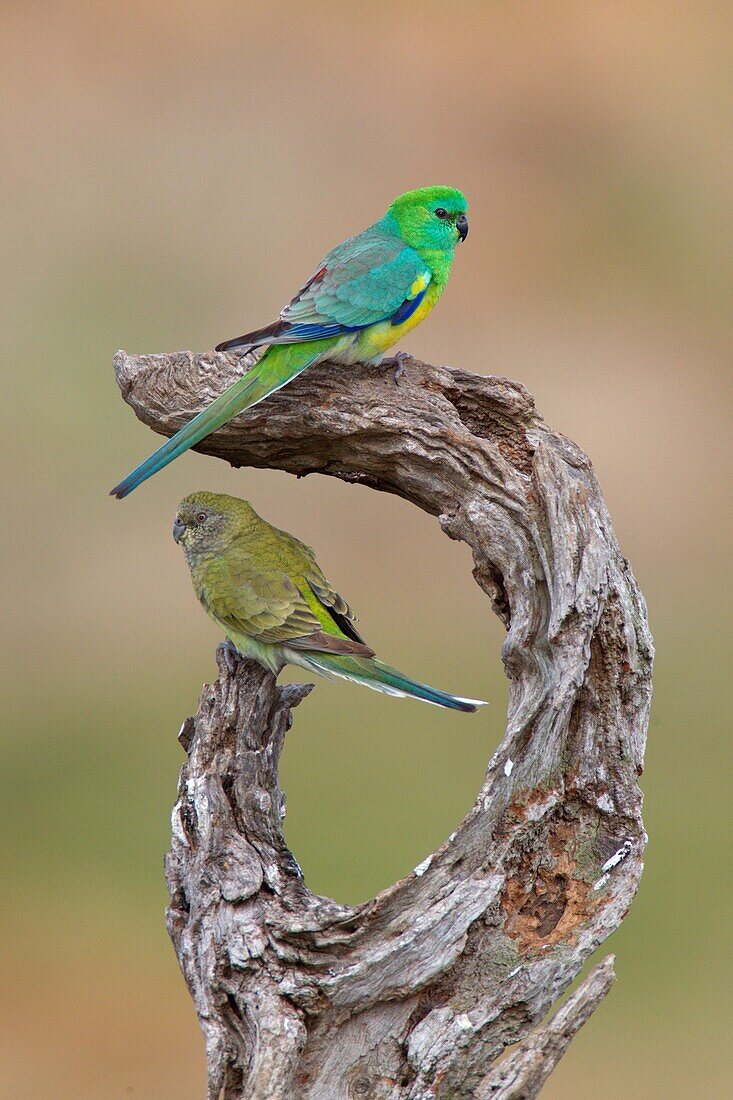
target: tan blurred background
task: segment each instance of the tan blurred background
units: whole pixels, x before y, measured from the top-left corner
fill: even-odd
[[[401,190],[440,181],[462,187],[469,197],[471,231],[440,307],[406,346],[432,362],[521,379],[550,423],[578,441],[593,457],[621,541],[649,603],[659,657],[645,787],[649,862],[637,902],[612,942],[620,980],[544,1090],[547,1098],[729,1097],[732,1071],[725,1054],[730,1007],[728,870],[731,519],[728,442],[731,388],[733,9],[725,3],[423,3],[43,2],[4,0],[1,45],[3,380],[2,403],[4,566],[3,842],[1,1095],[16,1098],[191,1100],[204,1094],[203,1044],[164,926],[163,860],[181,755],[175,735],[213,669],[217,632],[200,611],[169,528],[178,498],[197,487],[233,491],[316,547],[325,570],[359,610],[368,639],[397,665],[450,689],[492,699],[489,713],[473,721],[323,681],[299,712],[284,755],[288,837],[313,889],[347,901],[362,900],[408,871],[441,841],[469,808],[502,730],[506,695],[499,655],[502,633],[470,577],[469,553],[441,536],[437,523],[398,500],[326,479],[240,470],[190,453],[120,505],[106,491],[157,443],[119,398],[111,368],[113,351],[199,350],[272,318],[328,247],[370,223]]]

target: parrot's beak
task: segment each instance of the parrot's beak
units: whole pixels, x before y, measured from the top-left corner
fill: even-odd
[[[468,220],[466,214],[461,213],[456,220],[456,228],[461,241],[464,242],[468,234]]]
[[[172,530],[173,537],[176,543],[180,543],[182,535],[186,529],[185,525],[178,516],[177,516],[174,522]]]

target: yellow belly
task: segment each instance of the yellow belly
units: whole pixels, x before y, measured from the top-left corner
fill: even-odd
[[[360,333],[354,345],[357,359],[361,361],[379,360],[383,354],[397,343],[414,328],[431,312],[440,296],[442,288],[431,285],[422,301],[413,314],[400,324],[395,326],[388,320],[371,326]]]

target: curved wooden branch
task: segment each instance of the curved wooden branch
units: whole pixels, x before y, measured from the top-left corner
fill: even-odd
[[[199,448],[238,465],[278,468],[300,475],[317,471],[400,495],[436,517],[446,533],[472,547],[475,577],[508,630],[502,654],[510,686],[507,728],[472,811],[443,845],[410,876],[354,909],[311,894],[282,838],[277,763],[292,709],[309,689],[277,686],[271,675],[248,661],[231,674],[220,660],[218,681],[203,691],[198,715],[181,732],[191,754],[182,771],[167,870],[170,891],[169,928],[206,1037],[210,1097],[408,1100],[486,1096],[534,1097],[564,1045],[551,1036],[584,1020],[611,983],[605,976],[568,1021],[531,1033],[589,956],[623,920],[639,884],[645,839],[637,777],[641,773],[650,699],[652,648],[643,599],[619,550],[590,461],[573,443],[548,428],[520,384],[409,361],[398,386],[379,368],[320,365],[215,434]],[[120,352],[115,363],[122,394],[145,424],[170,435],[242,370],[234,357],[213,354],[129,357]],[[492,1066],[507,1045],[520,1042],[510,1060]]]
[[[477,1087],[473,1100],[519,1100],[536,1096],[562,1057],[575,1034],[586,1022],[608,992],[615,979],[612,956],[607,956],[588,976],[549,1022],[538,1027],[518,1043],[514,1048]]]

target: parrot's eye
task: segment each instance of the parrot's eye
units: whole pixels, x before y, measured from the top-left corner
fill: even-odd
[[[447,212],[444,208],[440,207],[435,210],[436,217],[443,219],[447,217]]]
[[[208,513],[204,511],[200,511],[200,512],[196,514],[196,523],[204,523],[208,517]]]

